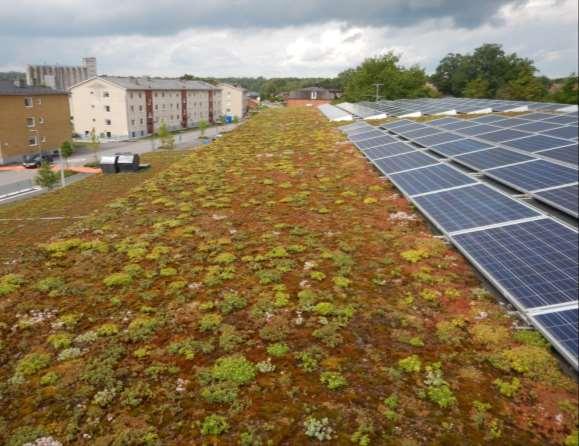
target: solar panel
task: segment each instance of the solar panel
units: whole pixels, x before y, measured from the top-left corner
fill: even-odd
[[[510,129],[505,129],[497,131],[481,134],[477,134],[477,137],[484,140],[498,143],[517,139],[522,138],[530,135],[526,132],[521,132],[516,130]]]
[[[367,139],[359,142],[355,142],[355,144],[358,148],[363,150],[375,147],[393,142],[398,142],[394,137],[387,135],[383,134],[375,138]]]
[[[457,130],[475,126],[479,125],[475,122],[470,121],[466,120],[463,120],[458,122],[444,126],[444,130]]]
[[[547,337],[551,338],[555,346],[567,357],[571,360],[577,369],[577,358],[579,354],[578,325],[578,318],[579,312],[577,308],[571,308],[558,311],[534,315],[531,317],[534,321]]]
[[[563,125],[570,124],[577,124],[577,117],[571,116],[566,116],[562,115],[560,116],[556,116],[545,120],[545,122],[547,122],[559,124]]]
[[[447,132],[439,133],[429,136],[414,139],[414,142],[423,146],[424,147],[429,147],[435,145],[460,139],[463,138],[459,135]]]
[[[339,131],[340,130],[346,133],[356,130],[369,127],[368,124],[361,122],[354,122],[356,123],[346,125],[339,127]]]
[[[505,116],[499,115],[485,115],[487,116],[483,116],[475,118],[469,121],[475,122],[481,124],[488,124],[500,121],[507,119]]]
[[[449,157],[478,150],[485,149],[493,147],[492,145],[475,140],[471,139],[462,139],[454,141],[435,145],[430,148],[431,150],[444,156]]]
[[[444,126],[448,124],[459,122],[463,121],[456,118],[439,118],[441,119],[436,119],[428,122],[429,125],[438,126]]]
[[[577,144],[573,144],[571,145],[559,148],[536,152],[536,154],[544,157],[548,157],[560,161],[565,162],[576,165],[579,165],[579,150]]]
[[[505,128],[509,128],[529,123],[530,121],[524,119],[514,118],[508,118],[510,119],[506,119],[499,121],[494,122],[493,125],[499,127]]]
[[[471,259],[486,277],[523,309],[527,309],[573,301],[577,300],[578,237],[575,231],[549,218],[531,221],[456,235],[451,238],[462,252]]]
[[[411,132],[411,131],[423,129],[428,127],[424,125],[416,123],[411,123],[404,126],[393,128],[391,128],[388,130],[397,134],[401,134]]]
[[[520,164],[497,168],[485,171],[485,174],[518,190],[526,192],[574,183],[578,181],[578,173],[576,169],[567,167],[544,160],[537,160]]]
[[[515,131],[516,130],[531,132],[539,132],[554,129],[560,127],[558,124],[549,123],[540,121],[534,121],[536,122],[531,122],[521,125],[514,127]]]
[[[405,143],[399,142],[395,143],[388,144],[381,146],[372,148],[364,151],[364,154],[371,160],[397,155],[417,150],[415,148]]]
[[[579,128],[576,126],[565,126],[554,129],[542,132],[542,134],[559,138],[573,139],[577,139],[578,137]]]
[[[526,115],[521,115],[521,118],[523,118],[527,120],[538,121],[555,117],[555,115],[546,113],[534,112],[536,113],[524,114]]]
[[[395,183],[397,187],[410,196],[423,193],[476,183],[474,179],[445,164],[437,164],[432,166],[396,174],[390,176],[390,180]]]
[[[479,184],[467,187],[414,197],[415,204],[443,231],[450,233],[457,231],[538,216],[541,215],[529,207],[486,185]]]
[[[563,186],[562,188],[551,189],[534,193],[533,196],[538,200],[546,203],[568,214],[577,218],[579,215],[579,185]]]
[[[415,138],[436,134],[441,132],[441,130],[436,128],[428,127],[424,128],[407,132],[401,132],[401,135],[405,137],[406,138],[414,139]]]
[[[459,133],[469,136],[475,136],[479,134],[487,133],[498,130],[499,128],[491,125],[481,124],[480,125],[464,128],[456,131]]]
[[[397,120],[399,121],[395,121],[388,123],[383,124],[379,127],[382,129],[387,130],[405,126],[409,124],[413,123],[413,121],[405,120]]]
[[[357,142],[376,137],[382,136],[385,134],[381,131],[376,129],[374,129],[367,132],[362,133],[353,135],[349,135],[349,139],[353,142]]]
[[[525,151],[532,152],[569,145],[570,141],[562,139],[538,134],[537,135],[533,135],[512,141],[504,142],[503,145]],[[480,137],[486,139],[486,135],[481,135]]]
[[[454,160],[476,170],[482,170],[511,164],[520,162],[533,160],[535,158],[506,149],[500,148],[495,148],[466,154],[454,158]]]
[[[406,154],[380,159],[374,162],[377,167],[385,174],[388,175],[393,173],[415,168],[422,167],[433,164],[437,164],[438,160],[420,151],[414,151]]]
[[[361,134],[372,130],[376,130],[376,128],[367,124],[364,125],[359,127],[353,128],[353,129],[346,132],[348,136],[352,136]]]

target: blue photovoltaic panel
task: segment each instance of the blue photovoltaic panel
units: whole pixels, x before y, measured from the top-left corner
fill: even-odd
[[[548,122],[555,123],[563,125],[570,124],[577,124],[577,117],[569,116],[556,116],[545,120],[545,122]]]
[[[441,119],[436,119],[428,122],[429,125],[438,126],[445,126],[452,123],[461,122],[462,120],[455,118],[439,118]]]
[[[451,157],[457,155],[471,152],[483,149],[487,149],[493,147],[492,145],[475,140],[471,139],[462,139],[454,141],[436,145],[431,147],[430,149],[444,156]]]
[[[397,142],[365,150],[364,153],[370,160],[392,156],[414,151],[417,149],[405,143]]]
[[[352,124],[346,125],[339,127],[340,130],[346,133],[352,133],[356,131],[358,131],[365,128],[371,128],[367,123],[363,122],[357,122]]]
[[[428,127],[424,128],[407,132],[401,132],[401,135],[405,137],[406,138],[411,138],[411,139],[435,134],[441,132],[441,130],[439,129]]]
[[[451,236],[454,242],[494,284],[501,288],[524,309],[575,301],[578,293],[577,272],[578,266],[578,239],[577,232],[549,218],[537,220]]]
[[[351,130],[347,131],[346,132],[348,136],[353,136],[364,133],[374,130],[376,130],[376,128],[367,124],[363,125],[365,126],[358,127]]]
[[[480,124],[489,124],[507,119],[509,119],[504,116],[500,115],[487,115],[479,117],[478,117],[471,120],[472,122],[476,122]]]
[[[475,126],[474,126],[457,130],[457,132],[463,134],[467,136],[476,136],[476,135],[490,132],[498,130],[500,128],[490,125],[483,124]]]
[[[451,233],[457,231],[527,218],[539,216],[539,213],[490,187],[482,184],[476,184],[472,186],[415,197],[414,201],[442,230]]]
[[[393,173],[439,163],[436,159],[419,151],[409,152],[409,153],[377,160],[374,163],[384,174],[389,175]]]
[[[477,170],[482,170],[511,164],[520,162],[533,160],[535,158],[506,149],[500,148],[494,148],[492,149],[484,150],[473,153],[468,153],[454,158],[455,161]]]
[[[375,129],[372,130],[359,134],[354,135],[350,135],[349,138],[352,142],[356,142],[363,141],[363,140],[377,137],[385,135],[382,131]]]
[[[503,145],[525,151],[532,152],[569,145],[570,141],[543,135],[533,135],[512,141],[504,142]],[[481,138],[487,136],[481,134]]]
[[[536,112],[534,113],[527,114],[525,115],[521,115],[521,118],[523,118],[527,120],[535,121],[539,121],[555,117],[555,115],[551,114]]]
[[[539,132],[543,131],[550,130],[560,127],[558,124],[549,123],[540,121],[536,121],[514,127],[515,130],[518,130],[530,132]]]
[[[576,165],[579,165],[579,149],[577,144],[573,144],[571,145],[559,148],[536,152],[536,154],[541,156],[551,158],[560,161],[565,162]]]
[[[486,170],[485,174],[516,189],[527,192],[556,186],[570,184],[578,181],[578,173],[576,169],[567,167],[544,160],[537,160],[520,164],[497,168],[490,170]]]
[[[463,120],[449,125],[444,125],[444,130],[451,130],[453,131],[471,127],[479,125],[475,122],[474,122],[467,120]]]
[[[380,128],[386,130],[393,129],[398,127],[402,127],[411,123],[413,123],[413,121],[405,120],[401,120],[399,121],[395,121],[387,123],[381,125]]]
[[[495,142],[495,143],[513,140],[529,136],[529,133],[525,132],[521,132],[516,130],[510,129],[502,129],[504,130],[495,131],[490,133],[478,134],[477,135],[478,138],[488,141]]]
[[[397,134],[401,134],[410,132],[416,130],[422,129],[427,127],[421,124],[415,123],[410,123],[404,126],[393,128],[387,129],[390,131]]]
[[[394,142],[398,140],[391,136],[382,134],[382,136],[365,140],[359,142],[355,142],[355,145],[362,150],[367,149]]]
[[[537,192],[533,195],[536,199],[546,203],[566,213],[575,217],[579,216],[579,185],[571,185],[545,191]]]
[[[494,122],[493,125],[498,127],[505,128],[509,128],[521,125],[530,123],[530,121],[522,119],[516,118],[510,118],[503,120]]]
[[[457,140],[462,138],[462,136],[451,133],[446,132],[444,133],[438,133],[434,135],[414,139],[414,143],[415,142],[425,147],[429,147],[434,145],[452,141]]]
[[[564,127],[559,127],[559,128],[547,131],[543,131],[542,134],[555,137],[569,139],[578,139],[578,126],[566,126]]]
[[[390,180],[396,184],[398,188],[410,196],[423,193],[476,183],[474,179],[445,164],[439,164],[407,172],[391,175]]]
[[[579,353],[578,326],[579,309],[575,308],[569,309],[531,316],[534,320],[546,333],[554,342],[556,347],[565,349],[561,353],[568,357],[574,364],[577,369],[577,358]]]

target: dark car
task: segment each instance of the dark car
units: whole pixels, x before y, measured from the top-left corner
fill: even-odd
[[[30,169],[37,168],[41,166],[43,162],[52,163],[54,158],[52,154],[42,153],[44,154],[24,155],[22,163],[23,167]]]

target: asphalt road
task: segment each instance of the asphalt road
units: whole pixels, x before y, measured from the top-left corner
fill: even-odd
[[[5,194],[32,187],[33,183],[33,179],[37,173],[36,168],[27,170],[9,171],[0,171],[0,196]],[[157,150],[159,143],[152,139],[139,139],[141,140],[129,141],[109,142],[101,144],[98,156],[111,155],[118,152],[129,152],[141,154]],[[192,130],[175,135],[176,148],[188,148],[197,146],[202,144],[199,130]],[[81,148],[68,160],[70,166],[81,166],[87,163],[95,161],[95,154],[90,148]],[[218,134],[233,130],[238,124],[230,124],[226,125],[208,128],[205,132],[205,136],[212,137]]]

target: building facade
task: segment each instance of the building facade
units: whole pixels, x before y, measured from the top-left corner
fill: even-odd
[[[64,141],[70,139],[72,134],[68,96],[68,92],[41,87],[30,87],[21,82],[0,81],[0,164],[20,162],[24,156],[41,152],[51,152],[59,148]]]
[[[100,138],[119,139],[141,137],[155,133],[163,123],[171,130],[194,127],[202,121],[213,123],[220,117],[222,106],[220,89],[206,82],[139,77],[98,76],[71,87],[71,109],[75,134],[83,138],[88,138],[93,128]]]
[[[28,65],[26,71],[26,77],[28,85],[33,86],[43,86],[60,90],[68,90],[71,86],[97,75],[97,63],[96,58],[92,57],[82,58],[82,64],[78,66],[39,65]]]
[[[236,86],[224,83],[220,83],[218,86],[222,92],[222,110],[221,114],[226,117],[228,117],[240,119],[246,115],[248,110],[248,91],[240,86]]]
[[[318,87],[309,87],[289,92],[285,100],[287,107],[310,106],[318,106],[324,104],[331,103],[332,100],[335,99],[335,95],[327,89]]]

